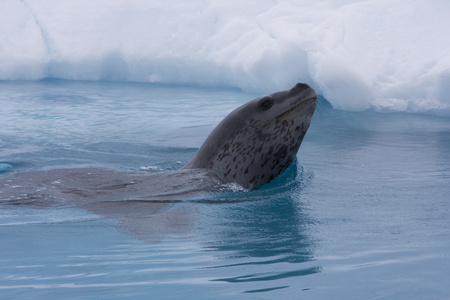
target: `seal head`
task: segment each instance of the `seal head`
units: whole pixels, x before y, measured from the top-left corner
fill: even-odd
[[[213,130],[197,153],[183,169],[207,169],[211,171],[224,183],[234,182],[248,189],[252,189],[269,182],[286,169],[293,161],[309,126],[317,103],[317,94],[312,88],[305,84],[299,83],[291,89],[270,94],[254,99],[233,111]]]

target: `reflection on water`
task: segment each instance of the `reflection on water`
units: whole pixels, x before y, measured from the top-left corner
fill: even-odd
[[[279,199],[269,199],[256,202],[246,203],[240,203],[240,205],[227,205],[225,212],[221,211],[221,215],[217,216],[216,220],[212,220],[214,227],[214,234],[216,238],[213,243],[208,248],[221,251],[232,251],[233,258],[245,257],[264,258],[281,257],[276,260],[290,262],[302,262],[310,259],[312,255],[311,250],[311,242],[307,232],[308,221],[305,215],[298,206],[295,205],[291,199],[285,198]]]
[[[177,277],[176,282],[181,282],[189,278],[205,279],[211,283],[248,283],[244,286],[239,285],[240,292],[252,293],[273,291],[290,287],[294,283],[291,279],[320,272],[321,268],[314,264],[307,264],[314,259],[314,238],[311,233],[311,226],[314,222],[303,206],[302,189],[310,183],[313,173],[296,162],[270,184],[250,192],[235,192],[227,191],[212,193],[205,193],[196,198],[181,198],[175,201],[135,201],[109,201],[110,194],[106,197],[102,194],[92,193],[89,201],[69,201],[65,207],[58,199],[68,199],[70,190],[63,190],[62,194],[51,201],[44,198],[39,203],[40,207],[45,208],[58,202],[57,208],[70,209],[74,206],[95,214],[102,219],[109,219],[118,231],[140,241],[148,243],[150,252],[143,257],[137,257],[135,262],[126,262],[131,265],[148,266],[138,271],[145,273],[157,271],[154,256],[158,256],[158,249],[166,249],[163,271]],[[201,253],[214,260],[201,258],[200,270],[192,276],[192,271],[180,272],[181,262],[170,263],[179,254],[173,244],[167,246],[166,241],[175,237],[181,239],[177,242],[181,247],[186,241],[195,243]],[[101,182],[103,172],[96,172],[96,181],[87,180],[83,187],[87,191],[86,187],[93,184],[96,188]],[[34,191],[38,176],[34,176],[32,181],[22,178],[22,192],[27,183],[31,185],[30,192]],[[199,259],[199,253],[195,251],[185,253],[187,259]],[[6,201],[17,206],[29,206],[28,201]],[[73,170],[69,170],[67,178],[75,179]],[[51,183],[60,185],[62,181],[51,181]],[[70,224],[60,224],[62,230]],[[119,198],[120,192],[113,189],[115,192]],[[47,186],[43,185],[41,189],[45,191]],[[41,174],[42,180],[48,180]],[[6,180],[8,186],[13,183]],[[50,194],[55,195],[54,188]],[[145,260],[148,255],[150,262]],[[89,263],[82,262],[93,268]],[[109,173],[106,179],[110,180]]]
[[[314,222],[302,206],[301,190],[312,175],[295,163],[280,179],[266,187],[247,194],[247,198],[241,202],[216,205],[203,206],[203,219],[199,229],[202,236],[203,247],[219,258],[218,264],[210,267],[217,270],[222,275],[211,280],[217,282],[239,283],[248,282],[276,282],[281,279],[285,284],[277,287],[254,290],[247,290],[247,292],[263,292],[286,287],[286,279],[318,273],[321,269],[315,265],[303,264],[314,260],[314,253],[315,241],[311,231],[311,226]],[[275,191],[283,185],[282,191]]]
[[[318,273],[322,270],[314,261],[315,240],[311,228],[315,223],[303,205],[302,190],[309,182],[313,176],[311,172],[296,162],[282,176],[266,186],[251,192],[219,192],[205,198],[168,203],[134,201],[97,205],[89,210],[104,218],[115,219],[119,231],[151,245],[163,246],[167,238],[178,237],[181,244],[185,241],[195,242],[203,253],[215,259],[206,261],[194,277],[205,278],[210,282],[237,283],[249,283],[240,290],[247,293],[265,292],[288,287],[295,283],[295,278]]]

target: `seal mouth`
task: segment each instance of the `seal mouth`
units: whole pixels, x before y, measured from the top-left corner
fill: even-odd
[[[303,99],[300,101],[295,101],[294,104],[285,111],[276,117],[279,119],[285,119],[289,117],[293,114],[300,110],[301,110],[301,108],[305,107],[309,104],[316,103],[317,101],[317,95],[313,95],[305,99]]]

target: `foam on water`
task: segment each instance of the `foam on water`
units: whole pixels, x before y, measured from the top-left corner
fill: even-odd
[[[0,2],[0,79],[13,80],[21,79],[35,80],[49,77],[80,80],[133,81],[236,87],[249,91],[265,92],[288,88],[297,82],[308,82],[336,108],[347,110],[362,110],[370,108],[386,111],[436,111],[449,115],[450,105],[450,39],[446,38],[450,22],[450,2],[444,0],[432,2],[426,1],[353,0],[289,1],[192,1],[105,1],[71,0],[57,3],[47,0],[36,2],[28,1],[5,0]]]

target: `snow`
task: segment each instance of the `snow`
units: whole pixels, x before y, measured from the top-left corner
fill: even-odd
[[[336,0],[271,1],[267,0],[225,1],[200,0],[180,1],[73,0],[51,1],[1,0],[0,5],[0,80],[37,80],[49,77],[76,80],[132,81],[206,86],[237,87],[243,90],[265,93],[292,87],[297,82],[305,82],[311,85],[338,109],[358,111],[373,108],[377,110],[418,112],[427,111],[450,112],[450,37],[446,31],[450,26],[450,2],[446,0],[429,1],[421,0],[368,0],[364,1]]]

